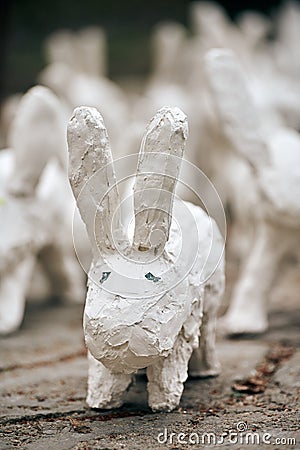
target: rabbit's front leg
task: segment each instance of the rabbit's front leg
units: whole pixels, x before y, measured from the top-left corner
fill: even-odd
[[[267,298],[273,282],[278,270],[280,260],[289,247],[289,237],[286,237],[286,230],[271,224],[264,223],[256,225],[257,227],[254,245],[243,267],[242,272],[233,292],[233,299],[226,314],[221,320],[221,327],[229,334],[254,333],[260,333],[265,331],[268,325],[267,314]]]
[[[165,358],[161,358],[157,363],[147,368],[149,405],[153,411],[171,411],[178,406],[184,387],[183,383],[186,381],[188,374],[188,364],[193,348],[192,343],[187,342],[182,333],[177,338],[174,348],[169,356]]]
[[[18,329],[23,319],[25,306],[26,294],[33,270],[34,262],[34,258],[32,255],[28,255],[25,259],[18,264],[14,269],[5,274],[1,275],[0,286],[0,334],[8,334],[13,332]]]
[[[194,350],[189,363],[189,375],[193,377],[204,377],[217,376],[220,372],[220,366],[216,352],[215,340],[216,334],[216,329],[217,313],[220,305],[224,290],[224,273],[220,266],[205,286],[204,295],[204,302],[202,322],[200,330],[199,347]]]
[[[89,370],[88,373],[88,389],[87,402],[90,407],[95,408],[108,409],[120,407],[123,403],[123,398],[125,393],[132,381],[132,374],[117,374],[113,373],[93,357],[89,351],[88,353]]]

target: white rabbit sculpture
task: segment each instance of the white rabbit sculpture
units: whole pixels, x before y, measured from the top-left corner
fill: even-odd
[[[4,151],[0,155],[1,168],[0,173],[0,334],[8,334],[14,332],[20,326],[24,314],[25,302],[31,283],[35,283],[36,261],[38,257],[50,284],[50,295],[58,295],[63,298],[74,299],[82,298],[85,292],[84,285],[84,274],[77,261],[70,235],[74,206],[65,171],[57,161],[65,159],[63,152],[59,154],[60,150],[66,150],[64,117],[61,113],[59,101],[49,89],[37,85],[28,91],[21,100],[11,131],[11,148]],[[57,197],[65,199],[63,206]],[[65,204],[68,199],[69,205]]]
[[[251,248],[242,266],[240,275],[234,290],[230,306],[226,314],[222,319],[224,329],[228,334],[259,333],[266,331],[268,324],[267,303],[269,294],[284,257],[288,255],[300,256],[300,250],[300,134],[284,126],[277,126],[267,132],[258,111],[255,107],[247,86],[247,79],[237,59],[232,51],[227,49],[212,49],[206,56],[207,77],[218,115],[221,129],[234,150],[244,159],[252,170],[254,185],[246,186],[242,196],[252,195],[247,190],[257,189],[257,205],[252,211],[253,220],[255,225],[254,236]]]
[[[124,400],[124,394],[131,383],[132,375],[140,368],[147,368],[149,404],[153,411],[171,411],[179,404],[188,370],[192,376],[213,376],[218,374],[219,368],[215,350],[215,329],[216,315],[224,287],[224,265],[223,256],[224,242],[215,223],[201,208],[174,198],[174,191],[178,177],[187,134],[187,119],[180,109],[165,107],[159,110],[147,127],[140,150],[134,190],[134,207],[135,223],[133,239],[129,238],[121,222],[116,176],[107,133],[101,114],[94,108],[80,107],[75,109],[68,126],[69,164],[69,180],[92,245],[93,259],[89,273],[88,288],[84,316],[84,330],[86,343],[89,351],[89,367],[87,403],[94,408],[112,408],[121,406]]]

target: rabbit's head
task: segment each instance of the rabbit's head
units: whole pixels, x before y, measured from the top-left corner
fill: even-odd
[[[58,150],[66,151],[64,122],[59,101],[50,90],[41,86],[32,88],[22,97],[14,120],[11,126],[10,137],[12,149],[10,155],[13,160],[11,173],[7,182],[0,195],[2,199],[0,207],[0,273],[7,273],[19,264],[29,254],[36,254],[49,240],[49,225],[47,205],[42,205],[37,194],[37,186],[46,165],[50,159],[58,156]]]
[[[9,191],[16,196],[31,196],[35,194],[36,187],[39,181],[44,168],[51,158],[58,158],[62,165],[66,164],[65,157],[66,152],[65,133],[65,119],[61,104],[57,98],[49,89],[42,86],[35,86],[28,91],[22,98],[18,107],[16,115],[11,127],[10,134],[10,144],[14,151],[14,168],[9,187]]]
[[[122,225],[120,214],[120,202],[108,136],[100,113],[94,108],[80,107],[75,109],[68,126],[69,162],[69,178],[82,218],[86,225],[93,252],[93,262],[90,269],[84,320],[86,343],[93,356],[113,371],[130,373],[151,364],[158,358],[169,354],[184,322],[190,314],[192,299],[187,276],[181,278],[180,267],[174,263],[180,252],[180,231],[172,219],[174,191],[179,174],[180,165],[187,136],[187,118],[178,108],[161,108],[147,127],[140,150],[134,188],[134,211],[135,227],[131,241]]]

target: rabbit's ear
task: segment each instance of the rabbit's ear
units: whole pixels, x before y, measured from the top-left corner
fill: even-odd
[[[207,75],[207,79],[221,124],[225,135],[238,153],[250,163],[255,170],[269,162],[269,155],[267,146],[263,136],[263,132],[260,126],[259,116],[259,112],[255,106],[252,98],[247,86],[247,79],[235,55],[231,50],[225,49],[212,49],[206,54],[205,61],[205,67]]]
[[[57,156],[57,150],[66,151],[65,132],[65,124],[60,103],[54,94],[47,88],[40,86],[36,86],[28,91],[22,98],[18,107],[16,115],[11,127],[9,139],[11,147],[14,149],[15,160],[13,173],[11,179],[8,189],[13,195],[24,196],[33,195],[41,174],[46,164],[51,157]]]
[[[112,232],[116,233],[122,228],[119,213],[119,199],[111,151],[107,132],[101,115],[95,108],[87,107],[78,107],[74,111],[68,125],[69,169],[69,180],[82,218],[85,223],[94,254],[99,250],[114,248]]]
[[[178,177],[186,139],[188,134],[187,119],[184,113],[178,108],[164,107],[158,111],[148,126],[144,135],[140,151],[134,190],[135,229],[134,234],[134,247],[141,251],[158,248],[165,245],[168,238],[172,217],[173,197]]]

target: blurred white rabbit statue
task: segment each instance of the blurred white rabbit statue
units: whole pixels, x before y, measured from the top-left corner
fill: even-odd
[[[11,131],[11,149],[4,150],[0,157],[1,168],[0,173],[0,334],[7,334],[16,330],[21,324],[24,313],[25,302],[31,282],[35,283],[36,268],[35,264],[38,257],[50,284],[50,295],[58,295],[64,298],[79,299],[84,295],[84,274],[77,262],[73,247],[71,228],[74,206],[65,171],[63,167],[65,156],[62,152],[66,149],[65,134],[65,120],[60,108],[60,103],[51,91],[41,86],[36,86],[28,91],[21,100]],[[61,198],[65,203],[61,205]]]
[[[224,287],[224,265],[223,256],[224,242],[215,223],[200,207],[173,198],[187,135],[187,119],[180,109],[165,107],[159,110],[147,127],[140,150],[134,189],[134,208],[135,224],[133,238],[129,238],[121,223],[119,200],[114,167],[107,133],[101,114],[94,108],[80,107],[75,109],[68,126],[69,164],[69,176],[74,195],[92,245],[93,260],[89,273],[88,289],[84,315],[84,330],[86,343],[89,351],[88,405],[97,408],[112,408],[122,406],[124,394],[131,383],[133,373],[142,368],[147,368],[149,404],[153,411],[171,411],[179,404],[189,369],[191,376],[212,376],[218,374],[219,368],[215,351],[215,329],[216,315]]]
[[[255,186],[245,186],[244,197],[250,195],[248,189],[257,189],[257,206],[251,210],[255,224],[254,240],[246,259],[243,264],[239,278],[233,292],[233,297],[228,311],[222,321],[225,329],[229,334],[252,333],[264,332],[268,328],[267,311],[267,299],[284,256],[293,254],[300,256],[300,134],[293,130],[280,125],[271,130],[267,131],[248,90],[246,77],[233,51],[225,49],[214,49],[207,53],[206,62],[207,76],[223,133],[232,147],[248,164],[252,169]]]

